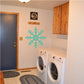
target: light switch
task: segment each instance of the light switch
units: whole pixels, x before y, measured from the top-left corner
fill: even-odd
[[[19,40],[23,40],[23,37],[20,37]]]

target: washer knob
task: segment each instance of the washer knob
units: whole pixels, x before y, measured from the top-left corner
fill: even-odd
[[[42,54],[42,51],[39,52]]]

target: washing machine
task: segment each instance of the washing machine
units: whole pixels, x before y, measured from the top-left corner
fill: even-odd
[[[37,57],[37,73],[40,78],[46,83],[44,84],[47,84],[47,66],[48,58],[48,54],[46,50],[42,49],[39,50],[39,55]]]
[[[47,84],[64,84],[65,72],[65,63],[66,57],[65,59],[66,55],[67,54],[62,54],[62,52],[58,52],[54,54],[52,53],[49,54],[48,63],[48,67],[47,71],[48,69],[47,74]]]

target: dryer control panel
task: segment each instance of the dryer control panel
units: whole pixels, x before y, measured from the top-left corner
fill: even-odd
[[[59,61],[59,62],[63,63],[63,58],[61,57],[56,56],[52,56],[53,60]]]

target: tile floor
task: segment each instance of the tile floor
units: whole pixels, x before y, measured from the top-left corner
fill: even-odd
[[[12,78],[4,78],[4,83],[7,84],[21,84],[20,79],[21,76],[29,74],[32,74],[37,76],[37,69],[33,69],[33,70],[30,71],[32,72],[24,72],[18,71],[20,74],[20,76]],[[28,71],[30,70],[25,70]]]

